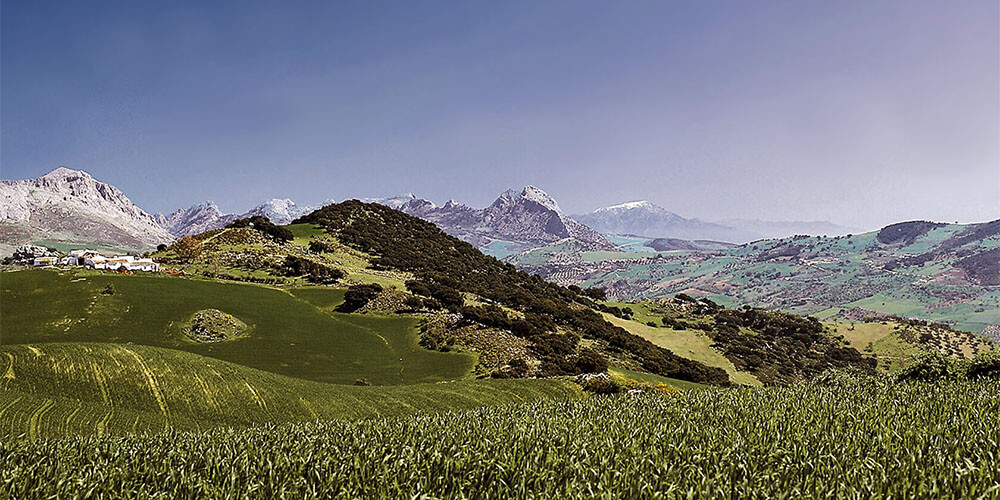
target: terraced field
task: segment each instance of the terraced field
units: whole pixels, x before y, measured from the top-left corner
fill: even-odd
[[[377,385],[440,381],[463,378],[470,374],[475,363],[474,355],[428,351],[417,346],[416,318],[349,315],[330,311],[342,297],[343,291],[311,289],[277,289],[260,286],[164,276],[135,275],[131,276],[39,270],[4,272],[0,284],[0,301],[3,318],[2,345],[54,342],[99,342],[128,343],[171,348],[220,359],[275,373],[314,381],[351,384],[362,377]],[[182,333],[185,324],[198,310],[218,309],[239,319],[250,327],[246,338],[205,344],[192,341]],[[100,293],[110,283],[116,291],[112,296]]]
[[[476,408],[485,405],[583,397],[578,385],[571,382],[552,380],[486,380],[400,386],[366,387],[326,384],[279,375],[191,353],[148,346],[104,343],[44,343],[0,346],[0,435],[23,435],[29,438],[159,432],[169,429],[195,430],[226,426],[244,427],[259,424],[360,418]]]

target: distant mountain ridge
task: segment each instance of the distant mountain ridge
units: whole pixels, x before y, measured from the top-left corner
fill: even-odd
[[[572,215],[572,218],[604,234],[627,235],[638,235],[653,238],[664,238],[688,240],[709,240],[732,243],[744,243],[760,239],[791,236],[796,234],[819,235],[840,235],[857,231],[824,221],[769,221],[738,219],[731,219],[715,222],[707,222],[696,218],[688,219],[646,200],[637,200],[597,209],[589,213]]]
[[[155,218],[134,204],[115,186],[98,181],[86,172],[60,167],[36,179],[0,181],[0,221],[7,223],[1,238],[5,244],[23,243],[32,240],[41,240],[98,245],[133,250],[144,250],[172,240],[173,236],[161,227]]]
[[[758,238],[756,233],[695,219],[687,219],[646,200],[639,200],[601,208],[586,214],[573,215],[572,218],[604,234],[632,234],[655,238],[670,238],[688,240],[709,240],[736,243],[751,241]]]
[[[614,245],[605,237],[593,229],[565,215],[554,198],[538,187],[527,185],[521,191],[507,190],[488,206],[481,209],[475,209],[452,200],[439,207],[432,202],[418,197],[410,193],[390,198],[370,198],[363,201],[375,202],[434,223],[445,232],[472,244],[479,248],[496,250],[493,245],[499,244],[505,248],[501,252],[517,251],[544,245],[569,238],[580,241],[592,249],[613,249]]]
[[[210,201],[172,212],[168,217],[161,214],[155,214],[156,221],[174,236],[193,235],[207,231],[221,228],[237,219],[258,215],[266,216],[273,222],[280,225],[289,223],[294,219],[318,209],[323,205],[300,206],[290,199],[274,198],[241,214],[223,213],[214,202]],[[323,204],[333,203],[332,199]]]

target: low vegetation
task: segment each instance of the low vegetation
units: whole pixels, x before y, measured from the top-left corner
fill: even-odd
[[[661,375],[690,381],[724,385],[730,383],[726,372],[679,356],[606,321],[602,316],[590,308],[594,304],[589,297],[550,283],[483,254],[471,245],[446,234],[431,223],[379,205],[350,200],[343,203],[329,205],[295,221],[296,224],[309,223],[319,225],[339,241],[372,257],[372,266],[376,269],[389,269],[411,273],[426,284],[443,284],[460,292],[474,294],[490,302],[515,310],[525,317],[504,319],[490,311],[481,311],[500,322],[510,321],[515,335],[522,335],[533,343],[543,359],[542,374],[579,374],[584,370],[607,365],[606,355],[581,346],[581,338],[596,341],[607,347],[607,352],[632,359],[645,370]],[[513,326],[523,320],[524,326]]]
[[[243,494],[253,498],[416,498],[420,497],[533,498],[955,498],[988,499],[1000,495],[1000,468],[994,467],[1000,434],[1000,382],[897,383],[887,378],[870,379],[847,376],[826,378],[822,384],[754,389],[693,391],[670,394],[593,396],[581,401],[535,403],[355,422],[336,421],[139,436],[34,441],[0,440],[0,497],[92,498],[220,498]]]

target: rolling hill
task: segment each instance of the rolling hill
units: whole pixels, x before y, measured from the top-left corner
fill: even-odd
[[[1000,221],[971,224],[947,224],[916,221],[887,226],[879,231],[837,237],[803,236],[759,241],[727,249],[707,251],[686,251],[607,253],[543,248],[507,259],[519,267],[564,285],[601,286],[613,297],[631,299],[666,297],[680,292],[710,297],[724,304],[750,305],[826,317],[854,307],[876,313],[943,322],[975,333],[1000,322]]]

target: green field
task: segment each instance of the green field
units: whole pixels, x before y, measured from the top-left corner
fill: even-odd
[[[989,499],[1000,496],[1000,468],[996,468],[1000,390],[998,382],[901,384],[882,381],[756,389],[690,391],[668,396],[607,396],[567,402],[543,402],[438,414],[348,422],[338,421],[192,433],[34,441],[0,441],[0,498],[91,498],[455,498],[950,498]]]
[[[327,384],[288,377],[181,351],[136,345],[101,343],[53,343],[0,346],[0,435],[23,435],[30,438],[49,438],[65,436],[161,432],[169,428],[185,430],[206,429],[221,426],[244,427],[257,424],[359,418],[472,408],[483,405],[530,401],[542,398],[570,398],[583,396],[575,383],[553,380],[502,380],[466,381],[402,386],[364,387]]]
[[[329,311],[342,297],[343,291],[311,288],[291,291],[252,285],[152,275],[121,275],[28,270],[0,274],[0,304],[3,320],[2,345],[51,342],[99,342],[128,343],[171,348],[216,358],[275,373],[314,381],[349,384],[362,377],[376,385],[439,381],[463,378],[470,374],[477,359],[470,354],[432,352],[417,346],[416,318],[342,314]],[[213,308],[231,314],[250,326],[249,335],[241,339],[207,344],[190,341],[181,330],[197,311]],[[113,296],[100,294],[109,282],[117,290]]]
[[[762,383],[752,374],[738,370],[733,363],[720,352],[712,347],[713,341],[702,332],[695,330],[674,330],[669,328],[651,327],[636,321],[620,319],[604,312],[605,319],[614,324],[657,345],[673,352],[679,356],[701,362],[708,366],[716,367],[724,369],[734,383],[743,385],[758,386]]]

